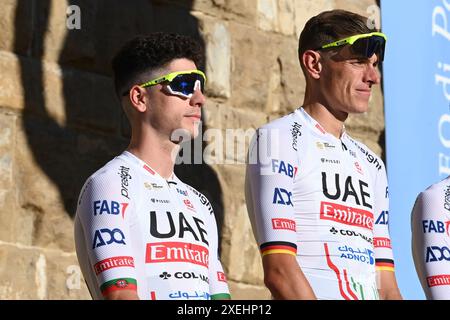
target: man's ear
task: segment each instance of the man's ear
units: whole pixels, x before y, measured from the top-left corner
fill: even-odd
[[[148,95],[145,89],[137,85],[135,85],[130,89],[128,97],[130,101],[130,103],[132,107],[133,108],[139,112],[145,112],[147,109],[147,105]]]
[[[318,79],[320,78],[320,74],[322,70],[322,62],[321,55],[316,51],[310,50],[306,50],[301,57],[301,62],[303,66],[305,71],[308,75],[314,79]]]

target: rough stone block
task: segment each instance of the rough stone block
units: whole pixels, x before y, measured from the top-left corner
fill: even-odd
[[[32,34],[32,21],[33,23],[32,14],[32,0],[25,1],[13,0],[4,0],[2,3],[2,7],[0,11],[0,30],[2,30],[0,34],[0,50],[14,52],[23,55],[28,54],[30,49]]]
[[[228,282],[229,286],[231,295],[233,300],[271,300],[271,293],[266,287],[262,286],[258,286],[240,282],[230,281]]]
[[[206,72],[208,79],[206,92],[208,96],[226,98],[230,98],[230,91],[231,55],[231,42],[227,24],[222,22],[218,22],[214,19],[203,17],[200,21],[202,36],[205,42],[206,48]]]

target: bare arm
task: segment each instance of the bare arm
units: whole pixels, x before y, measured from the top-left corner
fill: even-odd
[[[394,272],[390,271],[380,270],[382,271],[377,271],[377,275],[379,284],[378,292],[381,300],[403,300],[403,299],[399,290]]]
[[[265,284],[271,292],[275,299],[308,300],[315,300],[316,297],[309,283],[298,264],[297,260],[293,255],[283,254],[270,254],[263,257],[264,279]]]

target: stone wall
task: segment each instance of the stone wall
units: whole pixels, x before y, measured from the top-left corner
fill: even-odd
[[[369,0],[216,0],[145,1],[99,0],[52,0],[44,1],[22,0],[3,0],[0,9],[0,187],[0,299],[91,299],[77,265],[73,239],[73,217],[80,188],[87,177],[126,147],[129,133],[128,125],[114,96],[109,63],[116,49],[132,35],[160,30],[188,33],[204,42],[208,78],[207,104],[204,108],[204,131],[211,129],[243,129],[242,137],[247,129],[254,128],[293,110],[301,104],[305,86],[296,53],[298,35],[308,18],[326,9],[341,8],[369,15],[368,8],[376,2]],[[260,258],[247,216],[243,189],[245,149],[227,152],[213,154],[216,163],[179,166],[177,174],[206,194],[213,204],[221,231],[221,255],[234,299],[268,299],[270,295],[263,285]],[[351,118],[347,127],[351,134],[364,142],[378,154],[382,154],[384,122],[381,90],[377,90],[371,102],[371,110],[366,114]],[[68,30],[66,12],[69,5],[77,5],[81,10],[81,29]],[[204,148],[214,140],[204,142]]]

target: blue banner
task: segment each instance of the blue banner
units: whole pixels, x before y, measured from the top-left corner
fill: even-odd
[[[383,66],[386,127],[386,145],[387,163],[390,197],[390,230],[394,251],[397,277],[400,289],[405,299],[425,299],[415,270],[411,249],[411,213],[417,194],[429,186],[450,175],[450,0],[385,0],[381,2],[382,22],[382,30],[388,37],[385,59]]]

